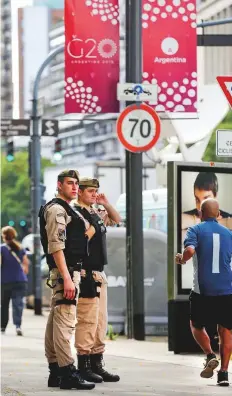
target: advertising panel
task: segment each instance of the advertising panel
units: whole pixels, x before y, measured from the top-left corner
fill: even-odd
[[[201,222],[199,215],[200,206],[203,200],[209,198],[215,198],[218,200],[220,207],[220,214],[217,220],[219,223],[232,230],[232,202],[231,198],[232,194],[232,169],[230,168],[219,169],[209,168],[188,168],[180,166],[178,170],[178,185],[177,189],[178,217],[177,226],[178,224],[178,252],[182,251],[187,228]],[[192,260],[189,260],[186,265],[180,266],[177,267],[178,273],[178,289],[180,294],[188,294],[193,285],[193,265]]]

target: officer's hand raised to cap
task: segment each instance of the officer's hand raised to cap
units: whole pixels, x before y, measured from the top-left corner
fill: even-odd
[[[64,279],[64,298],[71,300],[75,299],[75,295],[76,291],[75,286],[71,278],[66,278],[68,279]]]
[[[99,194],[97,194],[96,201],[97,204],[105,206],[105,205],[109,204],[109,202],[105,195],[106,194],[101,193]]]

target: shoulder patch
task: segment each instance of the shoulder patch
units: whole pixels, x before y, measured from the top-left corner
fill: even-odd
[[[57,213],[57,217],[63,217],[64,214],[60,212],[61,213]]]
[[[66,238],[66,230],[64,229],[58,229],[58,236],[59,240],[62,240],[60,241],[65,242]]]

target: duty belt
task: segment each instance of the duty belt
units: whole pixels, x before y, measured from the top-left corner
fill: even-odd
[[[76,271],[80,272],[82,268],[82,262],[79,262],[73,265],[68,267],[69,272],[73,272]]]
[[[71,276],[72,278],[73,276],[73,272],[78,271],[76,272],[80,272],[82,268],[82,262],[79,262],[77,263],[72,266],[68,267],[68,270]],[[53,287],[50,282],[50,276],[46,281],[46,283],[48,287],[52,289],[55,288],[56,284],[58,283],[63,284],[63,278],[60,276],[61,277],[57,278],[57,282],[56,282]]]
[[[76,298],[78,291],[76,287],[75,289],[75,296],[73,300],[69,300],[65,298],[61,298],[60,300],[56,300],[55,305],[55,306],[62,305],[76,305],[77,303]],[[63,290],[59,290],[54,293],[56,294],[61,294],[63,297],[64,290],[62,289]]]

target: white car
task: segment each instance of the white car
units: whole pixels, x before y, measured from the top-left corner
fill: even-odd
[[[29,234],[23,238],[22,242],[21,242],[24,249],[29,250],[33,255],[34,251],[33,236],[32,232],[31,234]],[[43,249],[41,244],[40,247],[40,251],[42,257],[44,254]]]

